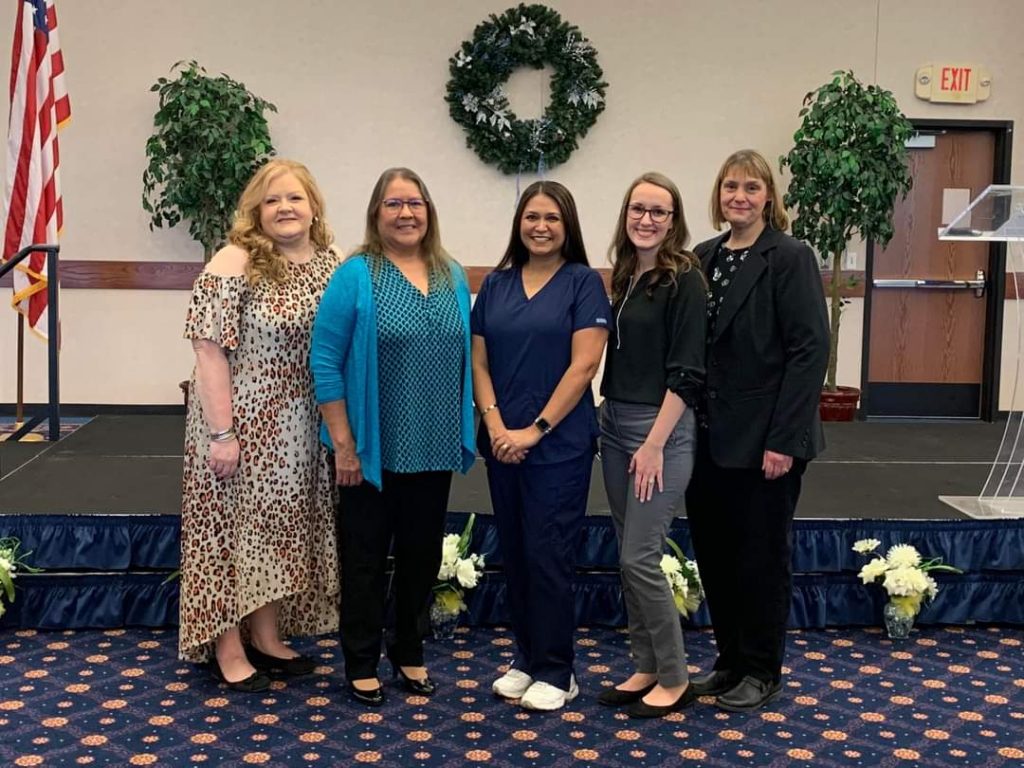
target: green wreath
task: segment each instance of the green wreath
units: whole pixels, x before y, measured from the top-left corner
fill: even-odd
[[[485,162],[496,165],[503,172],[509,174],[536,169],[540,172],[565,162],[605,108],[605,86],[595,50],[577,27],[563,22],[559,14],[544,5],[520,5],[477,26],[471,40],[465,41],[449,61],[451,77],[447,85],[446,97],[451,117],[465,129],[467,145]],[[503,86],[514,70],[525,65],[538,69],[548,64],[555,70],[551,79],[551,102],[540,119],[520,120],[511,110]]]

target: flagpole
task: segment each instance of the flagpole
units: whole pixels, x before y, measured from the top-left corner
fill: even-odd
[[[15,426],[17,430],[23,422],[24,390],[23,386],[24,368],[24,317],[20,310],[17,314],[18,322],[17,345],[17,368]]]

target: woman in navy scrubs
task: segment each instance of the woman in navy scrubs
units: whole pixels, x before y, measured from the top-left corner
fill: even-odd
[[[514,665],[492,685],[495,693],[530,709],[557,710],[579,695],[573,669],[574,600],[572,590],[576,546],[585,511],[598,429],[591,386],[607,341],[611,308],[600,276],[588,264],[574,201],[567,188],[553,181],[539,181],[526,188],[517,207],[508,247],[496,269],[486,277],[475,303],[471,319],[474,396],[482,416],[477,445],[487,464],[489,486],[504,564],[507,602],[518,651]]]

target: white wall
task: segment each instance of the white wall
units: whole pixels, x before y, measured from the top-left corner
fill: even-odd
[[[270,128],[280,154],[306,161],[322,185],[340,245],[358,243],[369,190],[382,168],[403,163],[422,173],[438,203],[446,246],[466,265],[494,264],[508,237],[517,181],[485,165],[468,148],[444,101],[448,58],[487,15],[514,5],[510,0],[438,0],[429,4],[376,0],[277,2],[262,0],[135,0],[57,0],[74,119],[60,139],[66,224],[61,256],[68,259],[197,260],[201,253],[184,228],[150,233],[140,202],[145,139],[151,134],[156,98],[148,89],[176,60],[196,58],[212,73],[224,71],[279,107]],[[630,179],[649,168],[664,171],[679,183],[696,240],[712,235],[706,212],[711,182],[722,159],[737,147],[755,146],[772,159],[788,150],[803,95],[842,67],[893,90],[908,116],[1024,120],[1024,52],[1018,44],[1024,9],[1020,0],[997,0],[969,8],[951,0],[694,0],[684,3],[661,0],[555,0],[548,3],[591,38],[608,82],[608,107],[569,162],[549,173],[575,191],[592,262],[603,265],[620,198]],[[190,369],[190,350],[181,337],[186,292],[66,290],[63,294],[63,400],[68,403],[178,403],[177,383]],[[913,71],[931,60],[973,61],[988,68],[994,79],[990,101],[972,107],[928,105],[913,98]],[[0,309],[0,403],[14,400],[14,314]],[[841,382],[859,382],[859,323],[855,301],[843,325]],[[27,398],[45,401],[45,347],[33,339],[29,343]],[[519,78],[514,96],[524,112],[539,103],[536,78]],[[13,29],[14,3],[0,6],[0,36]],[[1015,151],[1014,177],[1020,179],[1024,152]],[[8,77],[8,56],[0,56],[0,77]]]

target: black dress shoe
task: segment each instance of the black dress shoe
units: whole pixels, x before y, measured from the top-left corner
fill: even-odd
[[[708,673],[691,677],[690,682],[697,696],[706,695],[716,695],[724,693],[735,687],[740,681],[739,676],[728,670],[713,670]]]
[[[225,684],[229,689],[244,692],[259,692],[268,689],[271,683],[270,678],[259,670],[255,671],[245,679],[238,681],[228,681],[225,677],[215,656],[210,663],[210,668],[212,673],[216,680]]]
[[[407,691],[413,694],[423,696],[430,696],[436,691],[437,687],[435,683],[427,676],[421,679],[411,678],[404,672],[400,666],[393,665],[394,676],[401,680],[402,687]]]
[[[244,649],[247,657],[256,669],[265,672],[273,670],[279,670],[290,676],[297,676],[309,674],[315,670],[316,662],[308,657],[301,655],[291,658],[280,658],[262,652],[252,645],[248,645]]]
[[[724,710],[735,712],[744,712],[756,710],[779,696],[782,690],[781,682],[770,683],[749,675],[744,677],[734,688],[718,696],[715,701],[716,706]]]
[[[611,707],[618,707],[633,703],[638,701],[655,687],[656,683],[653,683],[643,688],[633,691],[622,690],[614,687],[607,689],[598,695],[597,700],[600,705]]]
[[[355,700],[370,707],[378,707],[383,705],[385,701],[385,697],[383,687],[379,686],[370,690],[363,690],[357,689],[350,680],[347,684],[347,688],[349,695]]]
[[[678,711],[692,706],[697,699],[691,682],[675,702],[667,705],[650,705],[639,699],[629,706],[626,711],[628,716],[632,718],[660,718],[672,712]]]

